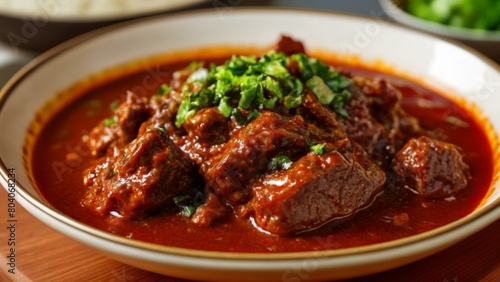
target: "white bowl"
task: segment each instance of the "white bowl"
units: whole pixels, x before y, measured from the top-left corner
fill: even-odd
[[[449,26],[442,24],[421,19],[406,12],[402,8],[410,0],[379,0],[381,6],[386,14],[397,22],[411,28],[425,32],[448,39],[460,41],[476,49],[494,60],[498,63],[500,63],[500,31],[483,31]]]
[[[79,0],[51,2],[35,0],[25,0],[21,1],[15,0],[2,0],[0,3],[0,12],[21,18],[22,17],[27,18],[34,16],[40,17],[45,16],[57,21],[107,21],[115,19],[119,19],[135,17],[139,15],[155,14],[161,11],[166,11],[178,9],[194,5],[204,0],[171,0],[167,1],[159,0],[144,0],[139,2],[135,0],[123,0],[119,1],[113,0]]]
[[[21,50],[41,53],[71,38],[92,30],[116,23],[149,15],[157,15],[202,5],[208,2],[207,0],[144,0],[140,1],[134,0],[119,1],[113,0],[66,0],[50,1],[28,0],[0,0],[0,40],[4,45],[9,47],[15,52]],[[213,4],[218,7],[223,5]]]
[[[75,39],[40,56],[17,74],[2,90],[0,100],[0,134],[1,184],[7,188],[9,180],[8,168],[16,168],[16,199],[33,215],[56,230],[123,263],[162,274],[197,280],[231,281],[238,280],[254,281],[294,279],[298,272],[307,274],[310,280],[338,279],[371,274],[400,266],[433,254],[461,240],[500,218],[500,188],[497,163],[495,183],[487,197],[478,209],[468,216],[450,224],[425,233],[394,241],[362,247],[328,251],[270,254],[225,253],[182,249],[143,243],[104,232],[75,221],[52,207],[46,202],[33,185],[24,169],[22,146],[26,137],[26,130],[32,122],[37,111],[58,92],[95,73],[142,58],[170,52],[207,46],[233,45],[242,46],[269,46],[283,33],[304,41],[309,50],[327,50],[349,58],[354,57],[368,65],[380,65],[381,61],[392,69],[425,82],[432,87],[468,100],[479,108],[491,125],[490,134],[497,136],[500,131],[500,71],[496,65],[472,51],[426,35],[369,18],[334,13],[314,11],[248,8],[244,9],[197,11],[140,20],[104,29]],[[498,162],[498,144],[495,144],[496,160]]]

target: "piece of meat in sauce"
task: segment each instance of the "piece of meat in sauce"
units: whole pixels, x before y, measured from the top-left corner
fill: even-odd
[[[305,49],[302,43],[302,42],[295,40],[292,38],[288,36],[284,35],[282,35],[276,45],[273,49],[277,52],[282,52],[286,54],[286,55],[290,55],[298,53],[305,53]]]
[[[177,143],[180,147],[190,158],[193,162],[199,165],[211,157],[221,152],[222,144],[227,142],[230,136],[230,121],[221,114],[217,107],[211,107],[209,108],[201,109],[184,123],[182,127],[186,130],[187,135],[180,138]]]
[[[421,128],[418,120],[408,115],[401,106],[402,95],[399,90],[383,79],[379,78],[372,79],[358,78],[353,78],[354,85],[350,88],[351,98],[345,103],[344,108],[349,114],[339,120],[343,125],[350,138],[360,144],[368,153],[375,162],[384,169],[388,168],[392,159],[396,153],[406,142],[409,138],[426,134]]]
[[[308,131],[310,142],[323,143],[327,143],[331,149],[343,151],[348,151],[352,150],[351,143],[347,134],[342,127],[338,116],[331,110],[321,104],[316,96],[310,91],[306,89],[302,106],[306,110],[303,114],[308,122]]]
[[[369,159],[365,152],[361,150],[357,153],[347,153],[341,154],[336,151],[321,155],[310,153],[295,162],[290,169],[266,175],[253,184],[254,197],[251,203],[254,210],[254,216],[256,224],[263,229],[281,236],[291,235],[317,228],[335,219],[341,219],[353,215],[358,211],[368,206],[381,191],[385,181],[385,173]]]
[[[227,144],[224,150],[201,167],[207,166],[204,176],[209,188],[214,190],[217,195],[227,201],[239,215],[244,217],[254,214],[257,225],[271,233],[284,236],[316,228],[336,218],[349,216],[370,204],[380,191],[385,181],[385,173],[371,161],[359,145],[351,146],[346,134],[332,121],[330,130],[326,131],[313,124],[307,124],[301,116],[287,117],[271,112],[263,112],[262,115],[240,130]],[[272,157],[284,155],[297,160],[291,168],[285,171],[271,172],[267,169]],[[323,156],[308,152],[309,142],[323,143],[328,144],[328,153]],[[343,154],[337,151],[331,152],[334,148],[342,150]],[[321,114],[321,109],[315,108],[316,113]],[[352,152],[352,147],[356,147],[356,154]],[[205,214],[209,219],[211,214]]]
[[[225,199],[234,206],[246,202],[252,193],[248,185],[250,181],[266,169],[270,159],[278,155],[292,156],[305,150],[307,145],[306,135],[308,130],[302,116],[286,117],[264,110],[261,115],[233,135],[222,151],[201,165],[202,174],[208,186],[217,194]]]
[[[354,80],[364,94],[368,99],[370,106],[372,116],[384,126],[388,132],[388,136],[394,148],[392,152],[391,157],[404,145],[409,138],[421,136],[428,133],[421,127],[419,121],[414,117],[410,116],[401,106],[402,95],[400,91],[386,80],[381,78],[368,79],[358,78],[354,78]]]
[[[101,157],[105,155],[109,152],[115,155],[117,153],[115,149],[119,149],[126,145],[137,137],[138,132],[143,122],[147,120],[152,114],[147,98],[143,97],[139,97],[132,92],[129,91],[125,102],[121,103],[119,107],[115,111],[113,117],[102,122],[89,133],[87,141],[92,154],[95,157]],[[109,124],[105,123],[110,120]]]
[[[175,137],[178,130],[174,124],[175,120],[176,113],[180,103],[179,98],[180,94],[174,91],[173,91],[168,94],[165,94],[161,96],[156,95],[150,98],[149,102],[149,106],[151,110],[152,114],[150,118],[147,121],[143,122],[139,129],[139,135],[151,127],[163,128],[167,132],[170,137]]]
[[[397,153],[392,162],[392,170],[396,174],[403,185],[415,191],[420,195],[427,198],[445,198],[450,196],[462,189],[466,188],[470,176],[469,167],[463,160],[461,150],[458,146],[424,136],[424,137],[410,139],[404,147]]]
[[[180,194],[190,194],[198,179],[196,170],[179,149],[175,147],[167,135],[156,128],[150,128],[119,151],[118,156],[105,158],[102,162],[86,171],[84,179],[84,183],[88,188],[82,201],[82,205],[94,210],[103,215],[107,215],[114,212],[127,219],[141,219],[153,213],[166,209],[173,204],[172,198]]]
[[[182,133],[182,129],[176,128],[175,123],[176,117],[179,106],[182,100],[182,87],[186,80],[192,72],[192,70],[186,68],[174,72],[170,85],[170,91],[161,95],[156,94],[151,97],[149,101],[149,105],[153,114],[147,121],[143,123],[139,131],[140,134],[150,127],[155,127],[164,128],[170,138],[175,142]]]
[[[378,165],[384,168],[387,166],[389,157],[395,153],[388,131],[381,123],[372,116],[369,100],[364,95],[359,88],[351,87],[350,91],[351,97],[344,105],[344,109],[348,112],[347,116],[339,119],[350,139],[360,144],[363,148]]]
[[[231,215],[231,208],[221,199],[213,193],[208,193],[204,203],[197,207],[197,208],[191,219],[196,225],[205,227],[212,226],[218,222],[222,221]]]

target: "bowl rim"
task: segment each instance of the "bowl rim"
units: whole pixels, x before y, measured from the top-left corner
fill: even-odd
[[[472,40],[488,42],[490,41],[500,42],[500,30],[483,30],[451,26],[435,22],[422,19],[410,14],[402,9],[401,6],[404,1],[398,0],[379,0],[379,3],[386,14],[394,20],[411,28],[429,32],[443,36],[452,37],[463,40]]]
[[[272,261],[313,258],[328,258],[352,255],[366,254],[381,251],[389,250],[420,243],[429,239],[447,234],[481,218],[485,218],[495,212],[500,212],[500,198],[493,201],[489,206],[443,226],[418,234],[403,238],[370,245],[340,249],[315,251],[264,253],[231,252],[211,251],[174,247],[135,240],[112,234],[90,226],[74,219],[57,210],[44,200],[39,199],[32,194],[16,180],[16,192],[33,207],[61,223],[76,230],[112,243],[158,253],[191,257],[219,259]],[[160,15],[131,20],[102,28],[83,34],[50,49],[32,60],[9,80],[0,91],[0,112],[3,108],[7,100],[14,91],[17,85],[21,83],[33,72],[55,57],[94,38],[103,36],[116,30],[121,30],[131,26],[143,24],[152,21],[180,17],[188,17],[213,12],[210,8],[180,12],[175,14]],[[366,21],[372,19],[371,17],[342,12],[288,7],[237,7],[238,11],[256,13],[263,11],[282,11],[296,13],[322,14],[353,18],[359,21]],[[461,43],[436,37],[423,32],[411,30],[421,35],[450,43],[464,49],[494,69],[500,74],[500,66],[479,52]],[[8,168],[0,155],[0,174],[4,181],[8,181]],[[393,28],[404,30],[409,29],[392,23],[386,23]],[[498,175],[493,175],[491,186],[498,182]]]
[[[98,15],[77,13],[73,15],[65,15],[49,14],[48,10],[42,8],[37,11],[29,12],[29,13],[17,10],[0,9],[0,16],[12,19],[20,19],[34,17],[38,14],[44,14],[49,17],[48,21],[56,23],[93,23],[117,21],[153,15],[164,12],[175,11],[185,9],[208,2],[208,0],[185,0],[176,2],[168,1],[162,1],[164,2],[157,1],[158,4],[153,7],[136,12],[130,9],[128,10],[122,11],[122,13],[110,12]],[[59,3],[56,1],[59,6],[64,5]]]

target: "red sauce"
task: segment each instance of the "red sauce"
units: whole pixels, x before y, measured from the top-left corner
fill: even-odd
[[[31,162],[34,180],[45,198],[58,210],[79,221],[103,230],[129,238],[165,245],[204,250],[251,252],[284,252],[335,249],[379,243],[409,236],[430,230],[454,221],[472,212],[480,203],[490,187],[494,167],[492,149],[485,131],[476,118],[461,106],[415,83],[395,76],[357,67],[346,67],[354,74],[365,76],[383,75],[400,89],[404,97],[403,106],[408,112],[418,118],[423,126],[440,131],[448,136],[448,141],[463,147],[466,162],[470,165],[472,177],[468,187],[448,200],[431,200],[418,197],[406,197],[412,192],[403,190],[395,201],[385,194],[377,198],[376,202],[349,222],[331,229],[325,228],[306,235],[294,237],[278,237],[261,232],[249,223],[234,220],[209,228],[200,228],[194,225],[185,217],[178,215],[155,216],[140,222],[116,222],[96,215],[79,204],[85,190],[82,180],[82,173],[92,159],[81,141],[81,136],[90,131],[97,123],[111,114],[108,106],[117,99],[123,100],[128,89],[145,90],[151,95],[162,83],[168,83],[174,71],[184,66],[187,61],[164,65],[156,77],[152,77],[151,68],[111,79],[102,85],[92,87],[79,99],[66,106],[45,124],[35,143]],[[68,152],[76,152],[77,158],[66,159]],[[449,123],[456,118],[466,123]],[[408,224],[398,224],[408,219]]]

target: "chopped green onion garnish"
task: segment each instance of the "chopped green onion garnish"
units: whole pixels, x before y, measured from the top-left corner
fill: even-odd
[[[171,92],[171,88],[167,84],[163,84],[158,88],[157,93],[158,96],[162,96]]]
[[[266,109],[271,110],[278,105],[283,105],[289,109],[299,107],[303,100],[304,91],[306,86],[317,96],[322,104],[328,105],[334,110],[345,114],[342,108],[345,98],[342,94],[351,84],[350,79],[342,75],[331,67],[314,58],[311,58],[304,54],[296,54],[289,56],[283,53],[270,52],[259,58],[252,56],[234,56],[223,65],[217,66],[211,65],[209,69],[204,68],[204,63],[193,63],[180,72],[190,72],[187,80],[182,88],[183,98],[178,111],[175,124],[179,128],[190,117],[202,108],[211,107],[218,107],[219,111],[228,119],[235,112],[234,108],[251,111]],[[296,72],[291,73],[288,68],[290,64],[298,64],[301,74]],[[249,123],[246,119],[244,123]]]
[[[246,125],[246,121],[245,119],[239,110],[235,108],[235,109],[232,110],[232,115],[236,120],[236,122],[240,125]]]
[[[310,147],[311,151],[312,151],[316,154],[319,155],[323,155],[324,153],[324,151],[326,144],[322,143],[323,144],[315,144]]]
[[[157,126],[155,126],[155,130],[156,129],[161,132],[167,134],[167,130],[163,127]]]
[[[263,105],[265,109],[272,109],[274,108],[277,101],[278,101],[278,97],[275,97],[268,99],[264,101]]]
[[[195,114],[195,110],[190,108],[190,102],[189,98],[184,98],[181,102],[181,103],[178,110],[175,123],[177,127],[179,127],[190,117]]]
[[[195,213],[196,209],[196,207],[189,205],[190,206],[185,206],[181,211],[180,213],[181,215],[186,217],[190,217]]]
[[[279,61],[271,61],[266,64],[265,65],[263,70],[264,74],[277,78],[282,79],[287,79],[290,75],[288,71],[284,65]]]
[[[285,107],[289,109],[292,108],[297,108],[302,102],[302,96],[298,95],[294,97],[295,96],[290,95],[285,97],[284,102]]]
[[[188,195],[180,195],[173,198],[173,201],[176,206],[180,209],[179,213],[183,216],[187,217],[191,217],[195,212],[198,206],[199,206],[205,202],[205,196],[201,191],[197,190],[194,196]]]
[[[293,163],[288,157],[284,155],[279,155],[281,156],[277,156],[272,159],[271,160],[268,165],[268,170],[271,171],[286,170],[290,168],[293,164]]]
[[[108,118],[103,121],[105,127],[109,127],[117,124],[117,121],[115,117],[114,116],[109,118]]]
[[[345,89],[339,94],[335,95],[334,99],[331,103],[330,106],[333,110],[339,114],[344,117],[348,117],[348,113],[343,107],[344,103],[350,99],[351,95],[349,91]]]
[[[220,101],[218,108],[222,115],[227,118],[230,117],[233,110],[229,103],[228,104],[229,97],[223,97]]]
[[[283,93],[284,91],[279,82],[279,81],[272,78],[268,76],[266,79],[261,82],[261,83],[265,90],[267,90],[269,93],[277,98],[282,99],[283,97]]]
[[[118,100],[115,100],[111,103],[110,103],[109,107],[111,111],[112,112],[117,111],[115,110],[119,107],[120,103]]]
[[[335,96],[335,95],[332,91],[319,76],[314,76],[308,80],[306,84],[309,89],[316,95],[320,103],[324,105],[329,105],[333,100]]]
[[[259,111],[258,110],[254,110],[254,111],[250,113],[247,117],[246,124],[250,123],[252,121],[261,115]]]

